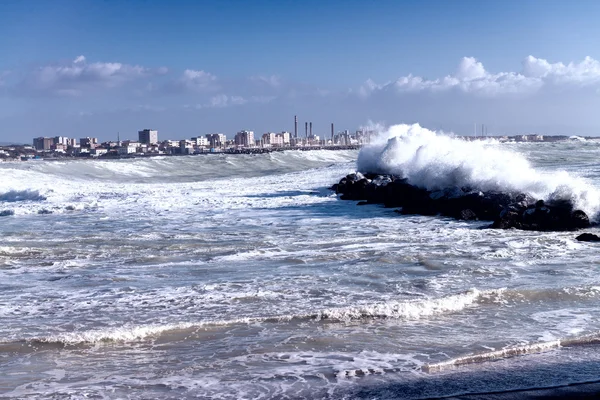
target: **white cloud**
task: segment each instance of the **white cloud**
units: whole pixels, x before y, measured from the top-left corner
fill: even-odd
[[[455,78],[459,80],[469,81],[473,80],[486,78],[488,74],[485,69],[482,63],[477,61],[474,57],[464,57],[461,61],[457,70],[455,74]]]
[[[202,70],[198,70],[186,69],[178,81],[176,86],[178,86],[189,90],[196,91],[201,91],[215,88],[217,81],[217,77],[210,73],[206,72]]]
[[[223,94],[212,97],[210,100],[210,103],[209,103],[211,107],[225,107],[227,106],[229,101],[229,97],[226,95]]]
[[[249,98],[249,102],[254,103],[264,103],[262,104],[268,103],[272,101],[278,97],[276,96],[252,96]]]
[[[115,62],[100,62],[88,63],[84,56],[80,55],[71,62],[66,64],[48,65],[40,67],[26,74],[18,89],[34,92],[71,96],[79,95],[85,91],[95,87],[113,88],[134,80],[162,73],[165,69],[154,70],[136,65],[131,65]]]
[[[552,64],[546,60],[528,56],[523,62],[523,67],[521,72],[507,72],[491,73],[485,69],[484,65],[473,57],[465,57],[461,60],[455,74],[432,80],[410,74],[394,81],[379,85],[369,78],[358,90],[358,93],[365,98],[375,92],[392,91],[399,93],[424,92],[424,91],[435,92],[454,90],[458,90],[464,93],[487,96],[494,96],[506,94],[524,94],[536,92],[544,86],[555,85],[574,85],[583,86],[600,84],[600,62],[589,57],[578,63],[570,63],[566,65],[560,62]]]
[[[557,84],[565,84],[574,83],[582,85],[597,84],[600,80],[600,62],[588,56],[582,61],[578,63],[570,63],[566,65],[561,62],[552,64],[544,59],[539,59],[530,55],[523,62],[523,73],[527,76],[534,77],[547,80]]]
[[[254,76],[250,77],[250,80],[257,83],[264,84],[271,87],[276,88],[280,87],[282,83],[280,77],[276,75],[273,75],[269,76]]]
[[[211,98],[207,106],[210,107],[218,107],[216,108],[247,104],[248,100],[241,96],[228,96],[224,94],[220,94]]]
[[[222,108],[234,106],[238,106],[247,104],[251,103],[264,104],[269,102],[276,98],[275,96],[254,96],[246,97],[235,95],[220,94],[210,98],[207,102],[194,105],[184,105],[183,107],[187,109],[196,108],[194,109],[215,108]]]

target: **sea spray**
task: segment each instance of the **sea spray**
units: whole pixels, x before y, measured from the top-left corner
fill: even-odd
[[[550,200],[569,200],[576,208],[581,209],[591,216],[596,216],[600,208],[600,191],[582,178],[572,176],[563,170],[546,173],[534,169],[522,155],[505,148],[500,148],[491,141],[469,141],[431,131],[416,124],[411,125],[401,124],[392,126],[378,134],[378,138],[374,143],[361,149],[357,162],[357,169],[364,173],[391,174],[407,179],[408,183],[431,191],[449,189],[456,187],[467,187],[485,192],[490,191],[526,193],[535,198]]]

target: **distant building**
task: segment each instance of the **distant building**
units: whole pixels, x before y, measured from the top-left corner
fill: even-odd
[[[208,146],[209,145],[209,141],[206,137],[200,136],[198,137],[192,137],[191,140],[194,144],[195,146],[204,147]]]
[[[207,134],[206,137],[208,141],[211,148],[218,148],[224,146],[226,142],[226,135],[218,133],[214,133],[216,134]]]
[[[291,134],[289,132],[285,131],[278,134],[277,135],[278,137],[282,137],[281,138],[283,145],[289,145],[290,143]]]
[[[52,138],[40,137],[33,139],[33,146],[36,150],[41,151],[49,151],[51,150],[53,145],[54,145],[54,139]]]
[[[263,147],[271,147],[275,141],[275,133],[266,133],[262,135],[262,139],[261,137]]]
[[[262,135],[262,143],[264,147],[283,147],[285,143],[289,144],[289,133],[285,132],[280,134],[270,133],[266,133]]]
[[[156,130],[145,129],[138,132],[139,142],[145,144],[157,144],[158,142],[158,131]]]
[[[123,145],[117,149],[119,155],[126,155],[136,153],[137,147],[134,145]]]
[[[249,131],[243,130],[239,132],[238,132],[235,137],[235,145],[241,147],[253,147],[255,143],[254,135],[254,131]]]
[[[180,150],[180,154],[194,154],[195,150],[194,148],[194,144],[195,143],[190,140],[180,140],[179,145]]]
[[[104,148],[95,148],[90,151],[90,155],[91,154],[96,157],[101,156],[107,153],[108,151],[108,149]]]
[[[95,148],[98,143],[98,139],[97,138],[93,138],[88,137],[84,138],[81,138],[80,141],[80,147],[85,148]]]

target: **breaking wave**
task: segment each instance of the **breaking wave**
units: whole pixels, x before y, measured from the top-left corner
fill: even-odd
[[[483,191],[517,192],[529,194],[535,198],[550,200],[567,200],[590,215],[596,215],[600,209],[600,191],[581,178],[570,176],[566,171],[554,171],[550,173],[543,173],[531,167],[528,161],[521,155],[507,149],[490,146],[490,142],[480,141],[470,141],[435,133],[416,124],[412,125],[401,124],[392,126],[379,135],[380,140],[373,144],[363,148],[358,155],[357,169],[364,173],[391,174],[406,178],[410,184],[432,191],[458,187],[467,187]]]
[[[41,195],[38,190],[10,190],[10,191],[0,194],[0,202],[9,202],[32,201],[41,201],[46,200],[46,197]]]
[[[55,180],[84,182],[95,181],[115,183],[164,182],[193,182],[234,177],[257,177],[266,174],[295,172],[339,163],[352,162],[356,159],[357,150],[319,150],[309,151],[287,150],[280,152],[276,152],[257,155],[247,154],[210,154],[194,156],[176,157],[163,156],[134,159],[110,160],[70,160],[62,162],[10,163],[0,164],[0,173],[12,178],[0,183],[0,189],[21,189],[24,181],[32,183],[45,182],[54,185]]]
[[[105,328],[74,332],[65,332],[59,334],[22,340],[27,343],[44,344],[59,344],[68,345],[89,344],[105,342],[132,342],[169,333],[174,333],[192,329],[212,327],[219,327],[243,324],[267,323],[324,321],[342,323],[358,320],[389,319],[400,319],[413,320],[447,313],[460,311],[502,291],[498,290],[480,291],[475,288],[463,293],[431,299],[385,302],[352,307],[330,308],[314,312],[277,316],[240,318],[228,320],[214,320],[158,325],[128,326]]]

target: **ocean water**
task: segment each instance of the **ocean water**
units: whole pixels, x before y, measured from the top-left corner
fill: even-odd
[[[350,172],[366,165],[407,175],[414,183],[440,188],[458,184],[518,188],[544,196],[568,196],[596,218],[600,176],[600,142],[575,140],[556,143],[467,143],[405,128],[387,133],[398,138],[358,151],[295,151],[258,155],[213,155],[126,160],[0,163],[0,213],[12,214],[0,217],[0,398],[111,399],[286,399],[425,398],[559,386],[600,380],[600,245],[576,242],[574,232],[528,232],[485,229],[489,222],[464,222],[439,217],[403,216],[377,205],[359,206],[339,199],[326,188]]]

